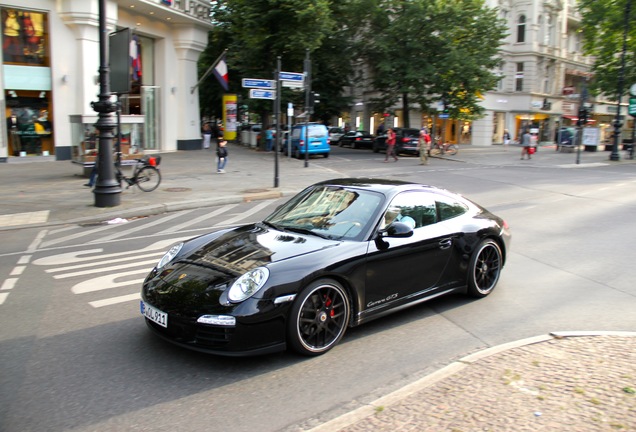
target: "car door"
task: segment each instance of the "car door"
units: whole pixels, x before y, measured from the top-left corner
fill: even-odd
[[[394,198],[388,207],[400,209],[400,218],[412,218],[415,223],[412,236],[404,238],[384,238],[379,241],[371,240],[367,259],[365,306],[369,311],[382,309],[398,303],[405,303],[423,296],[431,294],[443,283],[441,279],[452,255],[455,236],[448,224],[438,223],[435,199],[432,194],[422,191],[410,191],[401,193]]]

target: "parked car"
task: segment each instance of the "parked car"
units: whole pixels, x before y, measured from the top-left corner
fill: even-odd
[[[340,139],[338,145],[342,147],[347,145],[352,147],[353,149],[365,147],[368,148],[372,148],[373,144],[373,136],[367,131],[361,131],[350,131],[344,134]]]
[[[339,127],[332,127],[330,128],[329,129],[329,141],[330,145],[334,145],[337,144],[344,133],[343,129]]]
[[[396,154],[412,154],[419,155],[419,136],[420,130],[415,128],[394,128],[396,135],[396,144],[395,148]],[[381,151],[386,151],[386,131],[383,134],[376,137],[373,143],[373,150],[376,154]]]
[[[511,236],[504,220],[462,196],[434,187],[394,180],[350,178],[325,181],[309,186],[260,222],[219,229],[173,246],[146,277],[141,290],[141,313],[150,329],[172,343],[195,350],[230,356],[267,353],[290,348],[303,355],[320,355],[330,350],[340,341],[347,329],[439,296],[454,293],[463,293],[476,298],[486,297],[494,290],[508,256]]]
[[[311,123],[307,124],[298,124],[292,128],[291,151],[294,158],[299,158],[306,153],[310,155],[321,155],[326,158],[329,157],[330,149],[328,134],[328,130],[325,125],[316,123]],[[283,154],[288,154],[286,147]]]

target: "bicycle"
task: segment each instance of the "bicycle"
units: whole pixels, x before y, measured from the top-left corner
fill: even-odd
[[[447,153],[450,155],[455,155],[458,151],[458,146],[454,144],[446,143],[440,143],[441,139],[437,138],[436,137],[435,141],[430,150],[430,155],[439,155],[439,154],[443,155]]]
[[[150,192],[156,189],[159,185],[161,181],[161,174],[158,167],[161,161],[161,156],[146,156],[141,159],[135,159],[136,163],[131,177],[125,176],[120,169],[120,155],[118,155],[117,162],[115,165],[116,171],[116,177],[119,183],[125,182],[127,184],[126,189],[132,186],[137,185],[139,189],[145,192]]]

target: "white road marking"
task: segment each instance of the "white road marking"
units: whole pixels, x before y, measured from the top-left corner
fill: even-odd
[[[43,248],[49,247],[57,244],[84,237],[91,237],[95,234],[105,230],[113,229],[120,226],[118,225],[105,225],[89,230],[80,232],[63,237],[45,242],[42,245]]]
[[[245,212],[236,216],[236,217],[224,221],[220,223],[215,225],[215,227],[222,225],[231,225],[235,223],[245,219],[250,216],[260,211],[271,204],[277,200],[266,200]]]
[[[63,272],[96,266],[97,265],[101,265],[104,263],[101,261],[88,262],[88,263],[73,265],[65,267],[57,267],[50,269],[45,270],[45,272],[50,273],[54,273]],[[156,262],[158,262],[160,257],[164,254],[163,250],[162,252],[156,252],[147,254],[139,255],[132,258],[130,257],[125,257],[117,259],[109,259],[108,262],[110,264],[121,262],[126,262],[130,263],[133,258],[136,259],[134,260],[145,258],[154,257]]]
[[[26,267],[27,266],[18,266],[14,267],[10,274],[10,276],[20,276],[24,271]]]
[[[222,207],[210,213],[208,213],[178,225],[175,225],[165,230],[160,232],[160,234],[166,234],[176,232],[193,225],[213,217],[217,216],[226,212],[237,206],[239,204],[230,204]]]
[[[22,255],[18,261],[18,264],[22,265],[30,263],[31,255],[24,255],[23,257]]]
[[[0,305],[2,305],[5,301],[8,296],[9,293],[0,293]]]
[[[182,217],[191,212],[195,210],[194,209],[175,213],[169,216],[163,217],[136,227],[128,230],[119,231],[115,234],[105,237],[101,237],[88,243],[100,243],[111,240],[127,236],[141,230],[157,225],[161,224],[176,218]]]
[[[139,293],[134,294],[126,295],[123,296],[114,297],[107,299],[88,302],[92,307],[97,308],[127,302],[135,300],[140,300],[141,297]]]
[[[80,271],[58,275],[52,276],[56,279],[64,279],[73,277],[89,275],[97,273],[109,272],[121,270],[134,267],[142,266],[146,266],[143,271],[147,273],[152,269],[157,262],[157,259],[153,259],[144,261],[134,262],[127,264],[114,266],[102,267],[95,268],[90,270]],[[116,276],[120,274],[116,274],[114,275],[109,275],[109,277]]]
[[[18,279],[16,278],[7,278],[3,283],[1,288],[0,286],[0,290],[4,291],[5,290],[9,290],[13,289]]]
[[[144,276],[149,273],[149,269],[138,269],[132,271],[106,275],[81,282],[72,287],[71,291],[75,294],[80,294],[131,285],[140,285],[144,280],[144,278],[140,279],[122,281],[118,282],[117,279],[133,275],[143,274]]]

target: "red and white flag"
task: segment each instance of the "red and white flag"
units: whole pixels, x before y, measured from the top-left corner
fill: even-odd
[[[218,80],[225,90],[226,91],[230,90],[228,85],[229,81],[227,64],[225,58],[225,54],[223,54],[215,67],[213,71]]]

